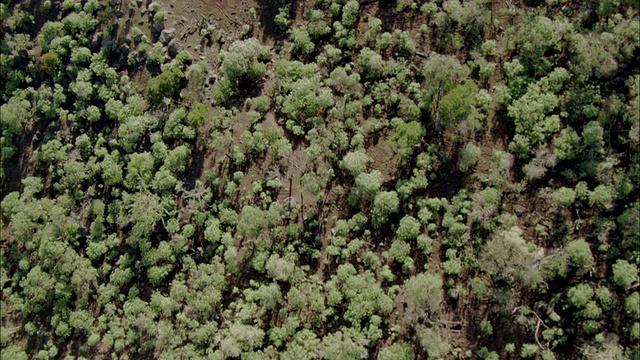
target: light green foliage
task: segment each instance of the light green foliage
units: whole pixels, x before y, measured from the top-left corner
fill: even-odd
[[[442,292],[443,281],[439,275],[428,273],[421,273],[406,280],[403,286],[406,302],[411,307],[417,311],[426,308],[430,311],[434,311],[438,309],[443,299]]]
[[[625,312],[635,320],[640,319],[640,294],[636,291],[626,297],[624,306],[625,306]]]
[[[358,60],[358,64],[362,67],[363,71],[363,75],[366,75],[370,79],[377,79],[382,77],[386,75],[389,71],[387,64],[387,62],[383,59],[381,55],[367,47],[364,47],[361,51]]]
[[[534,254],[522,237],[522,231],[519,227],[515,226],[510,229],[498,232],[493,237],[486,245],[480,256],[480,263],[483,270],[490,274],[506,274],[515,272],[521,276],[530,271],[529,265],[534,258]]]
[[[378,359],[385,360],[410,360],[414,358],[414,354],[410,344],[397,342],[380,350],[378,357]]]
[[[544,91],[538,84],[530,84],[527,91],[520,99],[514,101],[508,108],[508,115],[513,118],[516,126],[516,136],[509,146],[511,150],[518,154],[519,158],[527,158],[532,149],[540,145],[544,145],[548,139],[550,135],[560,130],[560,120],[559,116],[550,114],[557,106],[559,100],[557,96],[551,93]]]
[[[462,150],[458,167],[459,170],[465,173],[472,167],[476,164],[482,153],[481,149],[477,146],[472,143],[468,143]]]
[[[617,260],[615,264],[612,265],[613,275],[613,280],[615,284],[625,289],[629,288],[635,284],[639,281],[638,269],[636,265],[628,262],[625,260]]]
[[[311,9],[308,14],[309,21],[307,24],[307,28],[309,35],[313,38],[318,38],[328,34],[332,31],[329,25],[324,19],[324,12],[320,10]]]
[[[289,7],[287,6],[283,6],[278,9],[278,13],[274,19],[274,22],[277,27],[283,32],[287,30],[291,24]]]
[[[241,216],[237,227],[243,237],[254,237],[258,236],[261,231],[267,226],[267,220],[263,211],[256,207],[248,205],[243,208]]]
[[[560,20],[554,21],[544,16],[540,15],[531,17],[518,26],[515,36],[510,39],[509,48],[516,48],[524,65],[528,68],[539,74],[552,67],[556,59],[555,53],[561,50],[561,33],[559,30],[566,24],[562,24]]]
[[[571,262],[577,265],[584,266],[592,264],[594,259],[588,244],[584,239],[579,239],[572,241],[567,245],[565,249],[569,258]]]
[[[393,301],[382,289],[372,273],[368,271],[360,274],[351,274],[343,276],[341,280],[343,283],[343,291],[345,299],[348,301],[349,305],[343,317],[352,324],[358,326],[363,321],[375,314],[386,316],[393,310]]]
[[[567,296],[570,304],[575,307],[580,309],[584,308],[592,297],[593,297],[594,293],[593,289],[587,284],[579,284],[568,289]]]
[[[314,51],[315,47],[314,43],[312,42],[309,34],[306,28],[302,27],[294,27],[291,31],[291,36],[294,43],[294,49],[300,53],[305,56],[309,56]]]
[[[358,19],[359,3],[357,0],[351,0],[346,3],[342,9],[342,25],[348,28],[352,27],[356,24]]]
[[[369,29],[365,34],[366,37],[368,42],[374,42],[381,31],[382,29],[382,21],[379,19],[375,17],[369,17],[367,21],[368,23]]]
[[[560,205],[568,206],[573,204],[575,200],[576,196],[574,195],[576,195],[574,190],[570,188],[563,187],[554,191],[552,196],[554,201],[556,202]]]
[[[418,339],[421,349],[427,353],[430,359],[435,359],[442,358],[449,354],[451,349],[451,345],[433,328],[429,328],[424,326],[418,326],[416,329]]]
[[[380,225],[386,223],[390,214],[397,212],[399,207],[400,203],[398,195],[395,191],[384,191],[377,194],[374,199],[371,210],[372,224],[376,225]]]
[[[269,258],[266,263],[267,274],[272,278],[279,281],[287,281],[291,278],[294,273],[295,267],[295,262],[288,260],[277,255],[273,253]]]
[[[351,328],[347,328],[343,330],[343,334],[329,334],[323,337],[320,347],[320,355],[329,360],[356,359],[367,358],[368,352],[363,344],[367,342],[365,340],[360,332]]]
[[[184,171],[191,154],[191,151],[189,147],[185,145],[180,145],[169,152],[165,158],[164,167],[168,170],[175,173]]]
[[[357,193],[358,197],[365,200],[369,200],[373,199],[378,192],[381,186],[382,182],[382,176],[381,172],[377,170],[373,170],[372,172],[368,173],[361,173],[356,177],[355,181]]]
[[[207,119],[209,113],[209,109],[206,105],[199,102],[195,102],[192,106],[190,111],[187,116],[187,121],[190,126],[197,128],[205,123]]]
[[[421,225],[419,221],[410,215],[407,215],[401,219],[398,228],[396,232],[399,239],[404,241],[411,240],[415,239],[420,233],[421,229]]]
[[[520,354],[522,358],[531,358],[535,356],[535,355],[538,351],[538,346],[535,344],[523,344]]]
[[[470,70],[467,65],[463,65],[455,56],[447,55],[442,55],[435,52],[430,54],[423,68],[423,75],[427,78],[428,82],[433,82],[437,89],[436,93],[444,93],[448,92],[470,75]]]
[[[409,157],[413,152],[415,147],[416,147],[422,142],[426,132],[419,122],[415,121],[412,121],[408,123],[402,123],[396,127],[396,133],[389,138],[389,143],[397,152],[402,157]]]
[[[220,67],[220,71],[222,75],[234,84],[243,79],[256,80],[264,76],[266,69],[264,62],[269,59],[269,47],[261,45],[256,38],[251,38],[243,41],[234,41],[229,48],[229,50],[221,54],[222,60]]]
[[[334,101],[331,91],[327,88],[322,86],[322,83],[316,78],[302,78],[291,85],[291,92],[284,97],[281,102],[282,112],[292,120],[299,122],[304,119],[306,123],[311,123],[316,120],[316,116],[320,115],[322,110],[331,107]]]
[[[364,151],[358,150],[357,151],[353,151],[346,154],[340,163],[340,166],[344,169],[350,172],[355,178],[365,171],[367,166],[372,160]]]

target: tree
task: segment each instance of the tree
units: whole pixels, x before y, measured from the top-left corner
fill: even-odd
[[[636,265],[630,263],[625,260],[618,259],[615,264],[612,265],[613,275],[613,279],[615,284],[625,289],[628,289],[639,281],[638,269]]]
[[[501,231],[493,235],[492,239],[486,244],[480,256],[479,266],[489,274],[497,277],[501,275],[503,276],[515,272],[517,276],[522,277],[527,272],[531,271],[530,265],[534,258],[534,253],[522,237],[522,231],[518,226],[514,226],[509,229]]]
[[[472,143],[468,143],[463,149],[461,153],[460,160],[458,165],[458,169],[464,173],[465,173],[472,167],[476,164],[482,153],[482,150],[477,146]]]
[[[474,109],[476,104],[476,95],[478,92],[478,87],[473,81],[468,81],[463,84],[455,87],[442,98],[438,106],[437,111],[441,118],[441,121],[445,128],[451,129],[469,117]]]
[[[374,170],[369,173],[361,173],[356,177],[355,182],[356,186],[357,196],[365,201],[373,199],[378,192],[382,184],[382,174],[379,170]]]
[[[399,239],[404,241],[416,239],[417,236],[420,235],[421,229],[421,225],[419,221],[410,215],[407,215],[401,219],[398,229],[396,231]]]
[[[239,80],[256,80],[264,75],[266,71],[266,67],[264,63],[269,57],[269,47],[261,45],[256,38],[251,38],[243,41],[238,40],[233,42],[228,51],[221,53],[222,62],[220,68],[221,73],[232,83],[234,88]]]
[[[570,188],[563,187],[558,189],[553,192],[552,196],[555,202],[556,202],[560,205],[568,206],[573,204],[575,200],[576,195],[574,190]]]
[[[59,67],[61,66],[62,62],[59,57],[57,53],[53,52],[49,52],[41,56],[40,61],[41,67],[48,73],[51,75],[55,75]]]
[[[403,288],[406,301],[412,310],[418,312],[426,310],[432,312],[437,311],[443,299],[442,292],[443,281],[439,275],[428,273],[419,273],[419,274],[408,279],[403,283]]]
[[[559,98],[554,94],[546,91],[537,84],[530,84],[527,89],[527,92],[520,98],[514,101],[507,109],[509,116],[513,118],[516,126],[516,135],[509,147],[512,151],[516,152],[520,158],[525,158],[529,156],[531,149],[535,149],[540,145],[544,146],[550,135],[560,130],[560,119],[558,115],[549,115],[559,105]]]
[[[396,342],[389,346],[382,348],[378,356],[378,359],[387,360],[409,360],[414,359],[414,354],[412,349],[410,345],[406,343],[402,342]]]
[[[358,18],[359,4],[357,0],[349,0],[344,6],[342,10],[342,25],[348,28],[353,27],[357,22]]]
[[[383,224],[387,221],[389,215],[398,211],[398,208],[400,203],[398,195],[395,191],[385,191],[377,194],[374,199],[371,210],[372,224],[376,225]]]
[[[577,265],[583,266],[587,265],[592,264],[594,259],[592,254],[588,243],[583,239],[578,239],[572,241],[567,245],[565,249],[569,258],[571,262]]]
[[[433,82],[437,89],[436,94],[447,93],[463,80],[470,75],[470,70],[467,65],[463,65],[455,56],[449,55],[443,55],[433,52],[432,52],[427,59],[423,68],[423,74],[428,82]]]
[[[577,308],[581,309],[584,308],[591,299],[593,297],[594,293],[593,289],[587,284],[579,284],[570,288],[567,292],[567,296],[570,304]]]
[[[409,157],[413,152],[415,147],[417,147],[422,141],[426,131],[418,121],[412,121],[411,122],[399,124],[396,128],[396,133],[389,138],[389,143],[400,156],[404,158]]]
[[[267,219],[264,213],[264,211],[256,207],[248,205],[243,208],[241,216],[239,221],[237,227],[243,237],[257,237],[262,230],[267,226]]]
[[[176,95],[182,86],[182,82],[185,78],[184,74],[178,67],[170,67],[169,69],[164,71],[159,75],[149,80],[148,87],[148,95],[149,99],[153,104],[157,105],[161,104],[164,98],[167,97],[171,98]]]
[[[302,55],[307,56],[311,55],[315,49],[315,45],[312,41],[306,28],[304,27],[300,27],[296,26],[291,30],[291,34],[294,45],[294,49],[302,54]]]
[[[362,173],[365,171],[367,166],[372,160],[363,150],[356,150],[346,154],[340,163],[340,166],[344,169],[348,170],[354,177],[358,177]]]

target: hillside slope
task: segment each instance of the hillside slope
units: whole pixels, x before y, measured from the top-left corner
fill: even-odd
[[[458,1],[276,0],[210,1],[22,0],[0,5],[2,23],[0,117],[2,134],[0,287],[2,291],[0,341],[2,359],[54,358],[431,359],[640,359],[640,150],[640,19],[637,1]]]

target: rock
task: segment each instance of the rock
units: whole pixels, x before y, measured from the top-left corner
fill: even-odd
[[[141,33],[134,36],[133,40],[135,45],[139,45],[142,40],[144,36],[145,35]]]
[[[178,42],[174,40],[173,40],[168,44],[167,48],[167,52],[171,58],[175,58],[179,52],[183,50],[183,46]]]
[[[167,45],[175,36],[175,30],[176,29],[172,28],[170,29],[166,29],[162,30],[158,39],[163,45]]]
[[[154,23],[152,26],[152,28],[155,32],[156,34],[161,32],[164,28],[164,23],[162,22],[157,22],[159,23]]]
[[[97,33],[93,36],[92,43],[92,47],[95,48],[99,47],[101,44],[104,36],[103,33]]]

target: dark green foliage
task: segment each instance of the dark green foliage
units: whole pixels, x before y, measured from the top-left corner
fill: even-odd
[[[182,87],[181,82],[185,77],[183,72],[177,68],[173,67],[164,71],[156,77],[149,80],[148,96],[150,101],[154,104],[157,105],[161,104],[165,98],[171,98],[175,96]]]

